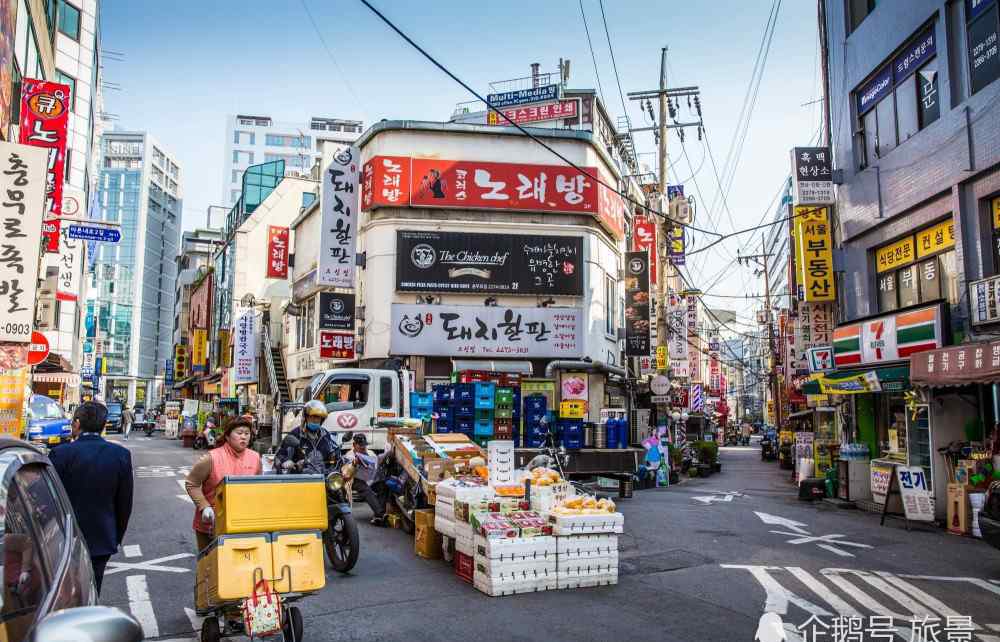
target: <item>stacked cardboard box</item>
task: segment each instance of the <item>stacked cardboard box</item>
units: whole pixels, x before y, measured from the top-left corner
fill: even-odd
[[[490,596],[496,596],[553,589],[557,588],[556,540],[551,535],[551,528],[541,516],[532,511],[517,511],[506,513],[481,511],[473,514],[470,520],[471,526],[476,530],[475,541],[475,552],[474,587]]]

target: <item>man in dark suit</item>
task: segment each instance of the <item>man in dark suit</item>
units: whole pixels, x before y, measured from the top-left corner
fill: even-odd
[[[51,450],[50,458],[63,483],[75,512],[77,521],[87,543],[92,562],[97,590],[100,592],[105,567],[110,557],[116,553],[124,537],[132,509],[133,493],[133,472],[130,452],[121,446],[105,441],[100,435],[107,416],[107,409],[102,403],[90,401],[83,404],[75,410],[72,426],[74,442]]]

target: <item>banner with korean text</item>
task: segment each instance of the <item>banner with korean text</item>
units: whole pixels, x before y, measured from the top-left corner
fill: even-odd
[[[238,385],[257,382],[257,377],[256,359],[257,355],[257,326],[254,308],[240,308],[236,310],[234,329],[234,362],[235,374],[234,383]]]
[[[84,241],[69,237],[69,226],[60,227],[59,234],[59,244],[58,273],[56,298],[61,301],[77,301],[81,291],[81,286],[84,254],[85,250]],[[78,188],[67,185],[63,194],[62,215],[67,216],[84,217],[86,213],[85,193]]]
[[[321,202],[321,237],[317,277],[317,284],[345,288],[354,288],[360,189],[359,148],[346,146],[339,149],[333,154],[322,175]]]
[[[0,143],[0,194],[5,195],[0,201],[0,243],[3,247],[0,265],[0,342],[29,343],[33,329],[43,214],[45,208],[46,162],[48,155],[45,150],[11,143]]]
[[[583,354],[585,343],[585,327],[582,309],[559,307],[456,306],[393,304],[390,353],[396,355],[410,355],[472,357],[549,358],[580,358]]]
[[[47,149],[45,205],[43,225],[43,232],[46,239],[46,252],[59,252],[59,219],[61,215],[68,119],[71,108],[70,86],[63,84],[24,77],[21,82],[21,103],[20,142],[26,145]]]
[[[699,323],[698,312],[698,296],[694,293],[688,293],[686,296],[686,307],[687,311],[686,318],[689,363],[688,367],[689,373],[689,378],[692,383],[702,383],[702,378],[701,365],[702,353],[700,349],[700,338],[698,334],[698,327]]]
[[[836,297],[832,252],[832,241],[828,207],[795,207],[795,229],[797,281],[799,288],[799,299],[808,302],[835,301]]]
[[[276,226],[268,226],[267,269],[267,278],[273,278],[286,279],[288,275],[289,237],[289,228]]]

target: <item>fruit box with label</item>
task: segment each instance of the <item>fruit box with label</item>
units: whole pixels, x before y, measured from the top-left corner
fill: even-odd
[[[603,513],[592,515],[566,515],[550,514],[549,520],[553,527],[553,534],[558,535],[572,535],[594,533],[623,533],[624,516],[620,513]]]

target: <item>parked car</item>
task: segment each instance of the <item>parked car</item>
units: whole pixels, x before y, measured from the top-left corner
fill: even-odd
[[[71,441],[71,420],[55,400],[41,394],[32,394],[29,399],[27,414],[27,440],[33,443],[52,447]]]
[[[124,408],[122,403],[118,402],[110,402],[106,404],[108,412],[105,424],[105,431],[118,432],[123,433],[123,425],[122,420]]]
[[[991,485],[987,494],[985,503],[979,515],[979,524],[983,539],[996,548],[1000,550],[1000,481],[994,481]]]
[[[95,607],[97,596],[88,550],[61,482],[50,461],[36,448],[20,440],[0,439],[0,498],[4,511],[0,543],[3,573],[2,600],[0,607],[0,640],[105,639],[123,642],[141,639],[141,627],[129,616],[119,610]],[[116,637],[90,638],[85,632],[107,631]],[[60,638],[54,634],[73,630],[75,625],[80,634]]]

